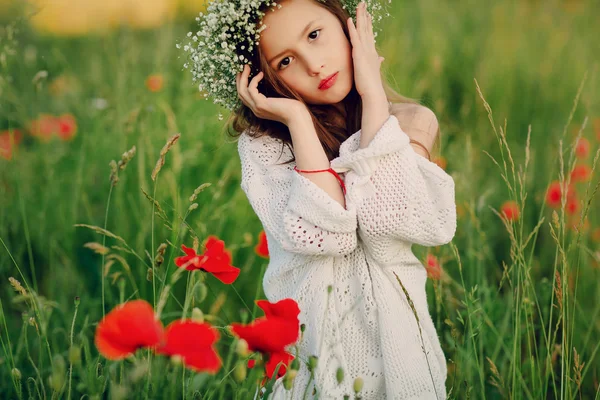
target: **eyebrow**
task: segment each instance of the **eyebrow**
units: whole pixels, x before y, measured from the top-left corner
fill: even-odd
[[[303,38],[314,23],[320,20],[320,18],[318,18],[308,23],[304,29],[301,33],[298,39],[299,41]],[[290,49],[286,49],[273,57],[268,62],[268,64],[272,64],[271,63],[282,55]]]

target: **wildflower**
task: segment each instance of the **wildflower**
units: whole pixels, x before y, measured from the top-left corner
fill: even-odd
[[[559,181],[553,181],[548,188],[546,195],[546,201],[550,207],[555,208],[560,208],[561,202],[562,193],[566,185],[563,181],[562,185]],[[573,185],[569,185],[567,189],[567,199],[571,198],[576,194],[572,186]]]
[[[37,119],[33,120],[30,124],[29,129],[29,133],[33,136],[45,142],[49,141],[52,137],[59,129],[56,117],[50,114],[40,114]]]
[[[162,324],[156,319],[151,305],[143,300],[133,300],[120,305],[116,307],[104,317],[97,327],[95,337],[95,343],[99,351],[106,359],[117,360],[125,358],[133,353],[140,348],[147,347],[157,347],[163,339],[163,331]]]
[[[151,305],[144,300],[134,300],[119,305],[106,315],[98,325],[95,334],[95,344],[101,354],[107,359],[116,360],[122,359],[131,355],[141,348],[151,348],[158,354],[162,354],[178,358],[187,367],[193,370],[214,373],[220,368],[222,363],[220,357],[212,347],[219,337],[218,332],[207,323],[200,323],[190,320],[175,320],[164,329],[162,324],[156,317]]]
[[[254,250],[257,255],[264,258],[268,258],[269,256],[268,245],[267,241],[266,234],[263,229],[259,234],[258,239],[259,239],[258,243],[255,247]]]
[[[439,157],[434,157],[434,159],[432,161],[445,171],[447,166],[447,161],[445,157],[441,156],[437,156]]]
[[[571,180],[575,182],[584,182],[590,179],[591,175],[591,168],[587,165],[576,165],[573,169],[571,173]]]
[[[577,142],[576,146],[575,147],[575,153],[578,159],[584,159],[589,156],[590,146],[589,140],[581,136]]]
[[[145,84],[149,91],[153,92],[157,92],[161,90],[163,88],[164,80],[163,76],[159,74],[155,74],[148,76],[145,82]]]
[[[72,140],[75,135],[77,131],[77,124],[75,118],[72,114],[64,114],[56,118],[57,129],[56,133],[61,140],[66,141]]]
[[[299,336],[299,323],[298,316],[300,312],[298,305],[295,300],[288,298],[275,303],[271,303],[265,300],[259,300],[255,302],[264,312],[266,316],[258,318],[249,325],[243,325],[236,323],[231,324],[231,329],[233,333],[247,342],[250,351],[260,351],[266,359],[265,371],[268,378],[272,378],[275,373],[275,369],[281,361],[282,365],[277,371],[277,376],[280,377],[284,375],[290,362],[294,359],[293,355],[285,351],[286,347],[296,342]],[[249,367],[254,366],[254,363],[249,363]]]
[[[156,354],[165,354],[171,356],[180,356],[184,365],[189,368],[198,372],[202,371],[214,374],[220,369],[222,362],[219,356],[216,352],[213,346],[219,338],[219,333],[207,323],[200,323],[189,320],[176,320],[167,326],[164,333],[165,337],[165,344],[156,350]]]
[[[22,141],[22,133],[16,129],[10,130],[0,131],[0,157],[10,161],[12,158],[14,148]]]
[[[240,269],[230,265],[231,261],[231,255],[229,251],[225,249],[223,241],[212,235],[208,239],[206,245],[206,251],[200,255],[196,254],[193,248],[189,248],[182,244],[182,249],[186,254],[186,256],[176,257],[175,262],[178,267],[184,267],[189,271],[199,269],[212,274],[221,281],[226,284],[231,284],[236,280],[240,273]]]
[[[435,280],[439,280],[441,276],[442,271],[441,270],[441,266],[438,259],[434,254],[428,253],[427,255],[425,268],[426,266],[427,274],[428,278]]]
[[[572,197],[567,199],[566,206],[566,213],[572,215],[579,211],[580,207],[580,202],[578,198],[574,196]]]
[[[518,205],[515,201],[511,200],[504,202],[502,206],[501,207],[501,212],[509,221],[512,220],[518,220],[520,215],[519,213],[520,213]]]

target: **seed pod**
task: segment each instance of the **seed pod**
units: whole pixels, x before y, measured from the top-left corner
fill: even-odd
[[[340,384],[341,384],[344,378],[344,373],[343,368],[339,367],[338,367],[336,371],[336,379],[339,385]]]

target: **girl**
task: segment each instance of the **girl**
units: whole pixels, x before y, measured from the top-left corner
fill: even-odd
[[[362,2],[356,9],[356,25],[338,0],[282,0],[280,8],[265,13],[259,46],[249,60],[261,71],[249,81],[250,69],[247,65],[236,77],[237,92],[244,105],[233,114],[233,128],[242,133],[237,144],[242,166],[241,186],[266,231],[270,261],[262,283],[268,301],[275,302],[288,297],[296,300],[301,310],[299,320],[306,327],[299,343],[300,368],[291,390],[284,390],[280,377],[275,386],[274,399],[303,399],[304,393],[324,399],[339,399],[352,395],[355,378],[362,378],[361,399],[445,399],[446,361],[429,312],[425,293],[426,269],[411,251],[411,245],[438,246],[452,241],[456,228],[454,180],[431,160],[429,155],[439,131],[434,113],[414,101],[396,95],[383,84],[370,15]],[[319,360],[311,374],[306,364],[310,355]],[[340,367],[345,375],[340,383],[335,375]]]

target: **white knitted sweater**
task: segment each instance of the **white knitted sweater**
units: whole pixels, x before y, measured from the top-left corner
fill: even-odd
[[[275,302],[288,297],[297,300],[301,312],[298,319],[307,326],[299,345],[300,369],[294,383],[293,394],[283,388],[281,378],[276,383],[273,399],[302,399],[311,375],[304,363],[310,354],[319,356],[318,365],[305,397],[311,399],[315,383],[319,399],[342,399],[346,394],[354,398],[352,387],[355,377],[364,379],[361,399],[445,399],[446,361],[428,309],[425,290],[426,270],[410,249],[413,243],[425,246],[438,246],[451,242],[456,230],[454,179],[436,164],[417,154],[409,144],[409,138],[394,115],[390,116],[367,147],[359,150],[361,131],[356,132],[341,144],[339,156],[331,161],[331,167],[344,177],[346,188],[346,209],[310,180],[293,170],[295,163],[279,165],[293,156],[286,146],[281,156],[281,141],[265,136],[254,140],[243,132],[237,144],[243,172],[241,186],[265,230],[270,258],[263,282],[264,291],[268,301]],[[416,318],[393,272],[398,275],[414,304],[420,322]],[[344,369],[344,380],[339,385],[335,377],[338,366]],[[334,286],[328,297],[327,286]]]

